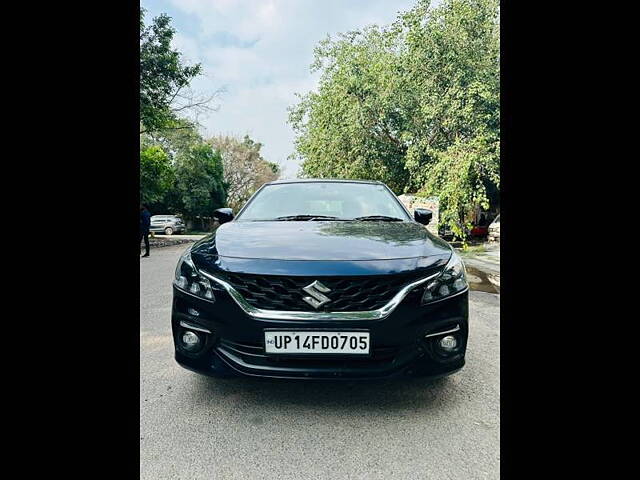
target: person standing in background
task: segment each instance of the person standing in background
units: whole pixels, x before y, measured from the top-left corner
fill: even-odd
[[[144,238],[146,253],[141,257],[149,257],[150,252],[149,233],[150,225],[150,221],[151,215],[146,206],[142,204],[140,206],[140,234],[139,247],[141,242]]]

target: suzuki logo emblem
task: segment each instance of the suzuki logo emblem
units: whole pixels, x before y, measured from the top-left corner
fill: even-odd
[[[330,302],[332,300],[323,294],[332,291],[317,280],[309,285],[303,288],[304,291],[310,295],[310,296],[303,297],[303,300],[312,306],[316,309],[325,304]]]

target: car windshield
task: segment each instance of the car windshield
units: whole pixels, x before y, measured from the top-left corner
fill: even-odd
[[[400,203],[385,186],[379,184],[324,182],[310,182],[267,185],[260,191],[237,218],[238,221],[295,220],[342,220],[365,219],[376,220],[410,220]]]

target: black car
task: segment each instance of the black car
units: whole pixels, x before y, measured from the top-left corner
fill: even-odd
[[[414,219],[386,185],[376,182],[328,180],[289,180],[264,184],[234,218],[230,209],[219,209],[215,214],[221,225],[216,232],[195,243],[182,256],[175,271],[172,323],[176,359],[181,366],[211,376],[245,376],[308,379],[364,379],[414,375],[435,377],[451,374],[464,366],[468,332],[468,289],[463,262],[450,246],[423,227],[432,219],[430,210],[416,209]]]

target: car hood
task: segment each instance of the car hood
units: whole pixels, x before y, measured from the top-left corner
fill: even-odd
[[[346,262],[353,266],[352,273],[370,273],[374,270],[395,271],[440,265],[450,257],[452,250],[446,242],[428,232],[422,225],[414,222],[339,221],[241,222],[233,221],[220,226],[217,231],[196,243],[191,249],[192,257],[196,264],[207,269],[220,268],[225,270],[300,274],[294,265],[299,264],[304,271],[308,271],[310,262],[314,263],[314,270],[334,271],[336,263]],[[291,261],[285,268],[282,261]]]

